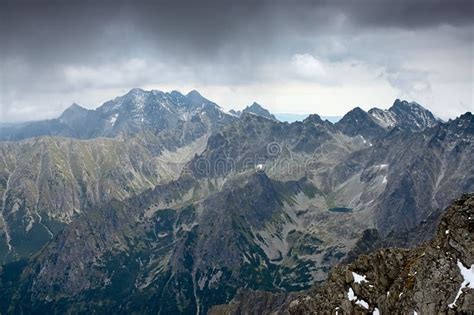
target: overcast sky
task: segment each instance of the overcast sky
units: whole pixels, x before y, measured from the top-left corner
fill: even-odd
[[[133,88],[188,91],[194,88],[226,109],[240,109],[256,101],[276,113],[317,113],[321,115],[342,115],[355,106],[388,108],[397,97],[418,102],[445,119],[474,110],[473,95],[474,14],[473,1],[404,0],[316,1],[227,1],[101,1],[48,1],[0,0],[0,121],[21,121],[56,117],[73,102],[92,108]]]

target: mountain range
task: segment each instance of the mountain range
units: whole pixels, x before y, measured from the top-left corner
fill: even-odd
[[[175,91],[168,93],[155,90],[151,91],[146,91],[136,88],[124,95],[107,102],[95,110],[88,110],[76,104],[72,105],[64,111],[59,118],[50,120],[30,122],[6,127],[0,130],[0,139],[9,140],[16,140],[46,135],[70,137],[80,139],[88,139],[100,137],[114,137],[120,135],[134,135],[146,130],[157,133],[175,128],[181,123],[196,120],[203,116],[218,126],[232,120],[232,116],[224,113],[218,105],[206,99],[194,90],[185,95]]]
[[[295,123],[279,122],[269,111],[255,103],[240,112],[226,112],[194,90],[186,95],[176,92],[133,90],[93,110],[88,110],[74,104],[56,119],[0,127],[0,190],[2,197],[0,222],[1,288],[3,292],[0,313],[116,312],[205,314],[212,306],[230,302],[241,289],[286,292],[305,290],[326,280],[331,269],[342,261],[349,261],[384,246],[415,247],[434,236],[436,226],[450,202],[462,194],[474,191],[474,116],[469,112],[445,123],[417,103],[398,100],[387,110],[354,108],[335,124],[315,114]]]

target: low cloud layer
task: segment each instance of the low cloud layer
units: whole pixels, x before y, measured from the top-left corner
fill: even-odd
[[[420,102],[444,119],[473,109],[473,5],[471,1],[428,1],[424,0],[366,1],[183,1],[26,1],[2,1],[0,12],[0,121],[20,121],[55,117],[66,107],[75,102],[91,108],[134,87],[168,90],[177,89],[183,92],[195,88],[227,109],[243,107],[256,100],[275,112],[316,113],[323,115],[341,115],[355,106],[369,108],[373,106],[388,107],[396,97]]]

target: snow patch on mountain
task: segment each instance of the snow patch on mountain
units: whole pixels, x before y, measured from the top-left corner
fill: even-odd
[[[116,113],[112,115],[109,121],[112,126],[115,126],[116,121],[119,115],[120,114]]]
[[[474,289],[474,265],[471,265],[470,268],[465,267],[462,262],[458,260],[457,265],[463,278],[463,282],[462,282],[458,292],[453,302],[454,303],[448,304],[449,308],[452,308],[456,306],[456,303],[461,294],[463,289],[466,288]]]
[[[397,119],[395,114],[392,112],[388,110],[384,110],[376,108],[373,108],[368,112],[374,119],[378,124],[385,128],[390,128],[394,127],[397,123]]]
[[[360,283],[364,282],[368,282],[368,280],[367,280],[365,275],[360,275],[354,272],[352,272],[353,280],[354,278],[354,283],[362,284]]]
[[[356,295],[355,294],[352,288],[349,288],[347,294],[349,301],[352,301],[356,304],[366,309],[369,309],[369,304],[364,300],[360,298]]]

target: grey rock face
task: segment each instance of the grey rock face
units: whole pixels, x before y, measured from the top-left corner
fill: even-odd
[[[474,170],[472,161],[474,137],[472,126],[474,122],[472,114],[468,113],[455,120],[408,136],[408,132],[399,130],[392,131],[382,142],[375,155],[376,156],[386,149],[384,153],[389,170],[387,177],[387,185],[380,199],[376,213],[376,227],[385,234],[393,230],[399,231],[405,228],[410,228],[428,217],[432,209],[442,209],[461,192],[470,192],[474,190],[473,182]],[[460,187],[459,191],[453,192],[452,187]]]

